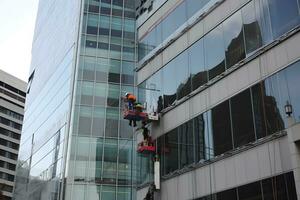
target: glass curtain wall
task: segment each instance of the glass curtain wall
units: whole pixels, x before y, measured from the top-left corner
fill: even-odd
[[[292,105],[293,109],[293,115],[295,118],[296,122],[300,122],[300,111],[299,107],[300,93],[299,85],[300,67],[300,60],[285,69],[273,75],[214,107],[170,131],[158,138],[158,150],[161,160],[161,173],[163,177],[192,164],[202,162],[224,154],[230,151],[244,146],[250,143],[283,130],[286,128],[286,115],[283,107],[288,103]]]
[[[288,3],[281,3],[281,0],[252,0],[247,4],[188,48],[172,60],[162,68],[142,83],[139,87],[141,88],[139,96],[143,97],[150,107],[154,108],[158,108],[160,103],[161,107],[166,108],[174,105],[175,102],[183,98],[189,93],[198,89],[205,85],[209,81],[214,81],[217,76],[228,70],[233,66],[252,54],[261,47],[269,43],[283,34],[300,24],[300,11],[296,13],[290,12]],[[297,0],[289,0],[289,5],[294,5],[292,11],[296,9],[298,11]],[[155,79],[156,83],[163,83],[162,89],[156,84],[155,91],[151,86]],[[289,13],[286,15],[282,13]]]
[[[81,39],[79,63],[77,77],[72,133],[72,139],[69,168],[68,171],[67,199],[78,200],[90,199],[121,200],[133,199],[134,194],[135,174],[135,151],[136,147],[133,138],[133,129],[129,126],[127,121],[122,119],[121,96],[128,92],[133,92],[134,76],[133,70],[135,63],[135,5],[133,0],[85,0],[81,34]]]

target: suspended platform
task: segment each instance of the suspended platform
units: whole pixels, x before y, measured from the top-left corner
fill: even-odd
[[[123,118],[129,120],[141,121],[145,121],[149,118],[148,117],[147,113],[143,112],[138,112],[134,110],[126,110],[125,112],[124,110]]]

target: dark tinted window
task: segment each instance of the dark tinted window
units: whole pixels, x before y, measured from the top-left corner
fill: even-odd
[[[166,148],[165,155],[165,174],[167,174],[174,171],[178,169],[179,166],[178,165],[178,129],[174,129],[165,135],[165,150]]]
[[[180,168],[193,163],[194,161],[194,142],[193,137],[194,139],[193,132],[193,121],[190,121],[182,125],[178,128],[179,136],[179,145],[180,159],[179,157],[180,163]]]
[[[239,187],[238,188],[238,192],[239,200],[260,200],[262,199],[262,195],[260,182],[257,182],[249,184]]]
[[[217,200],[237,200],[237,194],[236,189],[230,189],[232,190],[228,190],[221,192],[220,192],[216,194],[217,198]]]
[[[251,88],[252,94],[252,99],[254,116],[255,126],[257,139],[261,138],[266,136],[266,130],[265,117],[265,113],[264,109],[262,87],[261,83],[257,84]]]
[[[238,147],[246,144],[250,142],[255,140],[255,137],[253,119],[252,107],[251,102],[250,91],[249,89],[237,95],[231,99],[231,107],[233,131],[234,147]]]
[[[204,114],[202,114],[193,119],[194,123],[193,127],[194,129],[195,151],[196,161],[198,161],[206,159],[206,152],[205,137],[208,131],[207,129],[208,125],[206,113]]]
[[[263,180],[262,183],[262,188],[263,192],[264,200],[273,200],[274,198],[273,186],[272,179],[265,179],[267,180]]]
[[[231,127],[230,118],[229,103],[230,102],[226,101],[212,109],[212,119],[213,135],[214,151],[214,155],[219,155],[223,153],[232,149],[233,148],[232,141]]]

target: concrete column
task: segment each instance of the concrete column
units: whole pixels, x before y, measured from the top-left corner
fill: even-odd
[[[291,159],[292,165],[293,170],[294,174],[296,189],[298,199],[300,200],[300,141],[298,140],[300,133],[300,123],[296,124],[295,119],[292,117],[288,117],[288,126],[287,130],[289,146]]]

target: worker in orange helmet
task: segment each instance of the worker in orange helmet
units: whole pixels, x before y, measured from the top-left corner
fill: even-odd
[[[134,103],[136,102],[136,98],[133,94],[129,93],[126,93],[125,96],[128,103],[128,106],[129,110],[133,110]]]

